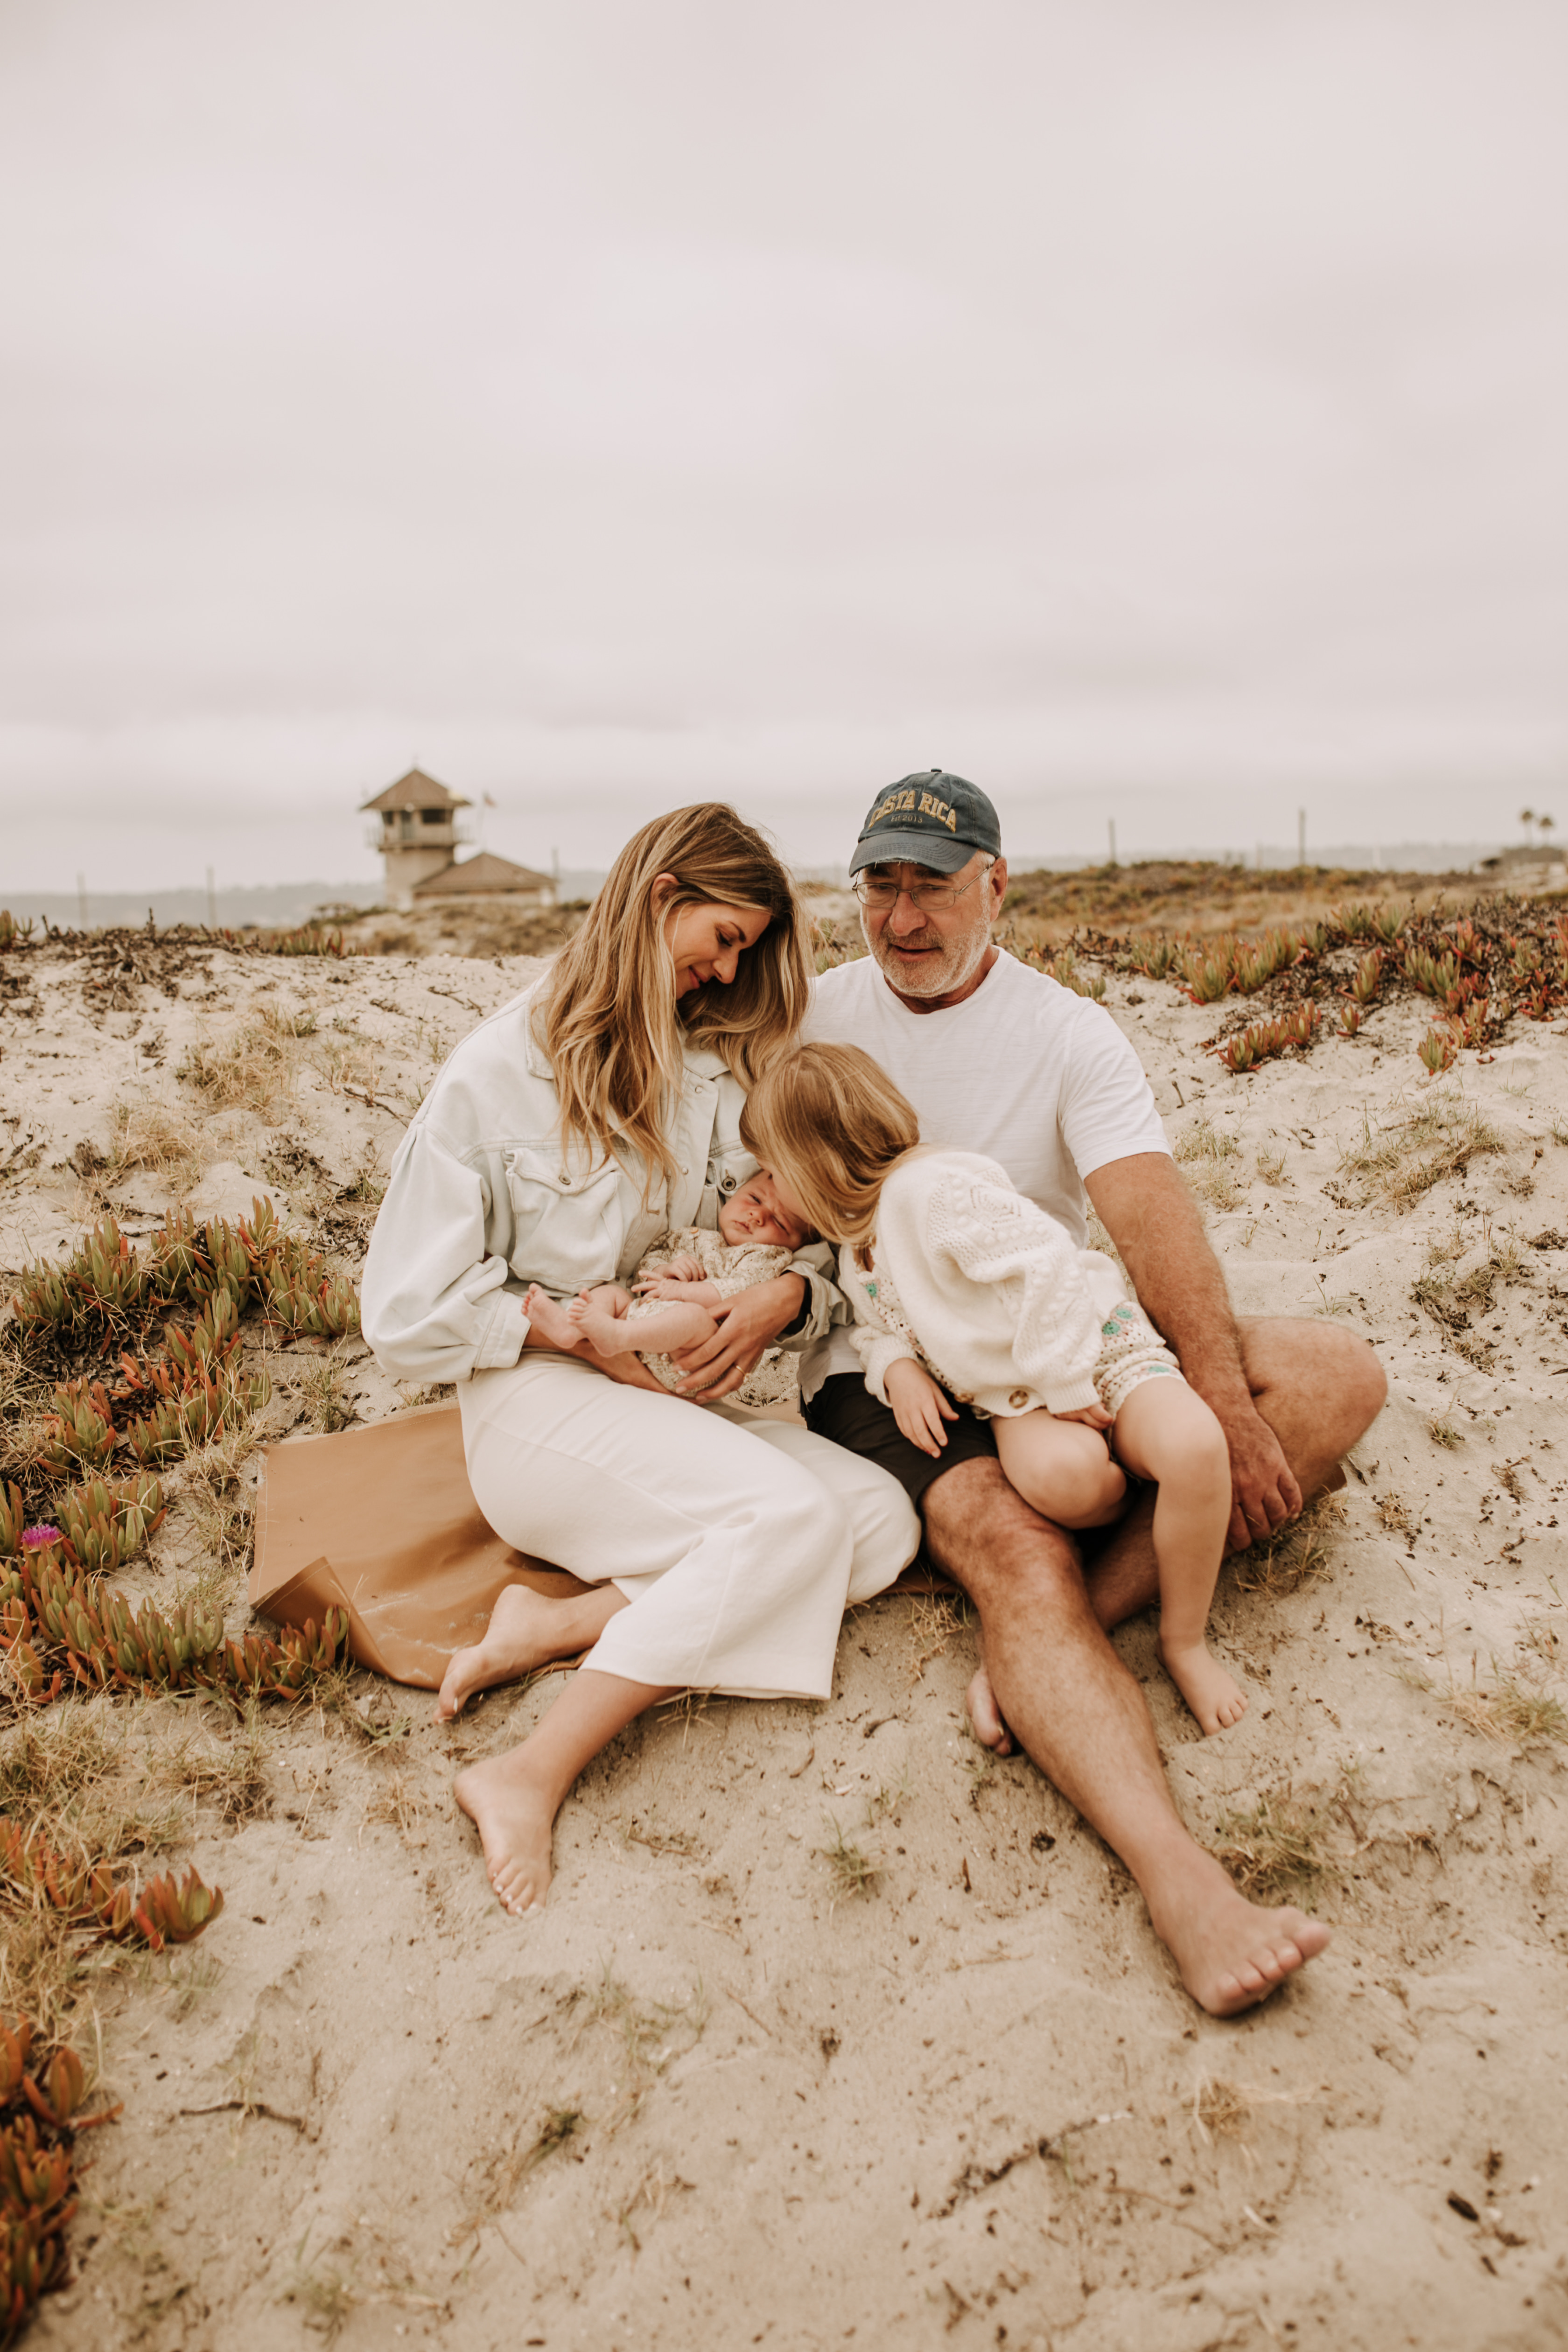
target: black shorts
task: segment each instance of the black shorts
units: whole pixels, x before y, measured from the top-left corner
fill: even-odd
[[[978,1418],[970,1407],[956,1403],[957,1421],[945,1424],[947,1442],[938,1456],[928,1454],[901,1433],[892,1410],[874,1398],[858,1372],[829,1376],[803,1409],[807,1428],[885,1467],[905,1488],[917,1509],[927,1486],[956,1464],[975,1458],[996,1459],[996,1447],[990,1420]]]

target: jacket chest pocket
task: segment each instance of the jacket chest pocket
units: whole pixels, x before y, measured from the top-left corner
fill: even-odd
[[[623,1171],[612,1158],[587,1163],[562,1159],[558,1149],[521,1147],[505,1154],[506,1178],[514,1223],[513,1246],[508,1262],[515,1275],[560,1295],[571,1295],[585,1286],[614,1280],[625,1236],[626,1216]]]

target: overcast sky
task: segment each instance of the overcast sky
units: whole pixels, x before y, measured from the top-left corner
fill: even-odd
[[[0,898],[6,886],[114,887],[374,874],[355,807],[416,760],[459,791],[495,795],[489,845],[531,863],[602,866],[633,824],[679,798],[731,796],[802,863],[842,858],[878,786],[911,767],[945,763],[987,786],[1016,849],[1100,852],[1114,815],[1122,850],[1291,841],[1301,803],[1317,840],[1474,839],[1509,831],[1521,800],[1568,817],[1568,14],[1558,0],[799,0],[784,10],[725,0],[0,0]]]

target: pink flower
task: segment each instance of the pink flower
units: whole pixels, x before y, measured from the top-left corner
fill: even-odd
[[[50,1525],[39,1525],[23,1530],[20,1542],[25,1549],[37,1549],[52,1543],[63,1540],[63,1531]]]

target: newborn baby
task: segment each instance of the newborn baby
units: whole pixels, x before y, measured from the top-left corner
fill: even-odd
[[[816,1237],[803,1223],[780,1213],[766,1171],[760,1171],[718,1208],[718,1233],[697,1227],[667,1234],[652,1245],[639,1263],[630,1291],[615,1283],[595,1286],[563,1307],[533,1285],[522,1303],[531,1324],[552,1346],[567,1351],[585,1340],[603,1355],[637,1351],[663,1385],[673,1390],[684,1376],[668,1357],[712,1337],[718,1328],[710,1308],[784,1271],[797,1250]]]

